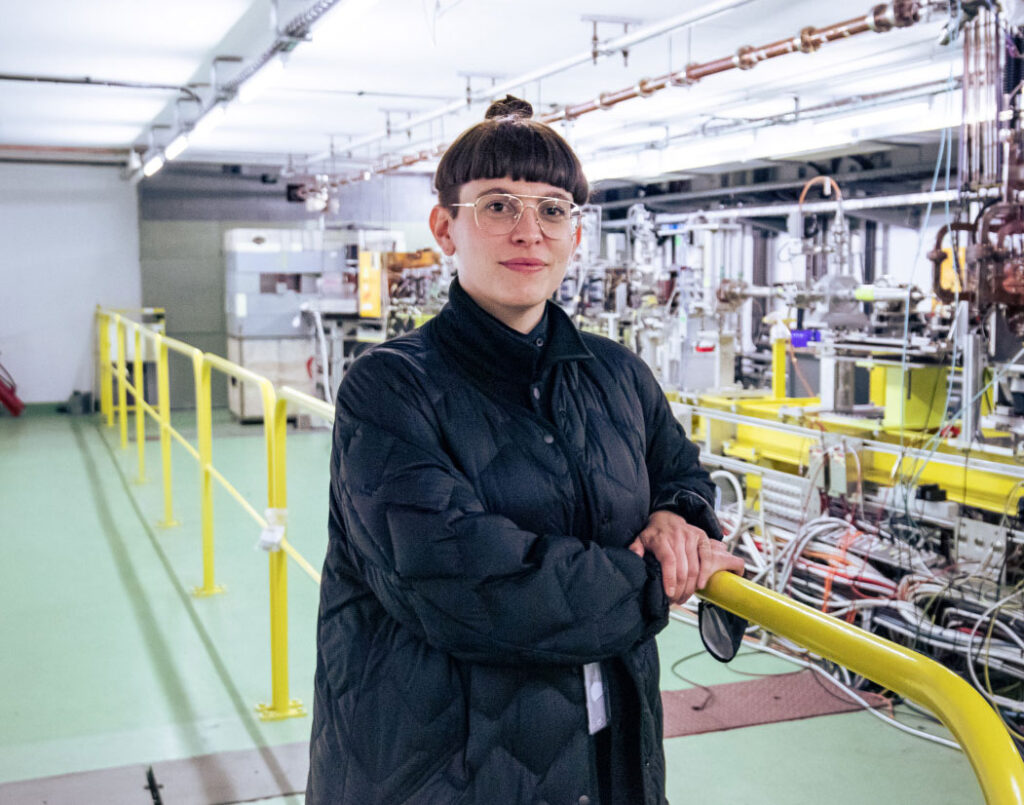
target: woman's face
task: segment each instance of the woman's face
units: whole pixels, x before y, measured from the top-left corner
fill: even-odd
[[[477,228],[473,208],[461,207],[454,219],[449,209],[437,205],[431,212],[430,224],[436,240],[446,255],[456,255],[459,280],[464,290],[486,311],[514,329],[527,332],[538,323],[543,313],[545,302],[561,284],[569,260],[579,242],[579,233],[572,237],[552,238],[543,235],[535,208],[537,199],[526,199],[527,205],[514,229],[506,235],[491,235]],[[519,181],[503,178],[470,181],[460,187],[459,203],[471,204],[482,196],[493,193],[560,198],[572,201],[570,193],[547,183]]]

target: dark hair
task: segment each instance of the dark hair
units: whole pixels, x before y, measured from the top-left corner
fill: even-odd
[[[577,204],[585,203],[589,195],[589,187],[577,156],[562,136],[546,124],[532,119],[533,107],[526,101],[507,94],[505,99],[490,104],[483,121],[464,131],[448,148],[441,159],[434,178],[440,204],[447,207],[458,202],[459,188],[465,183],[479,179],[495,179],[507,176],[516,181],[544,182],[566,190]]]

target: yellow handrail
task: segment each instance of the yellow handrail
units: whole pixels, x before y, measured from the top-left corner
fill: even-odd
[[[217,481],[262,528],[269,526],[267,520],[212,464],[211,370],[216,369],[243,382],[254,383],[260,388],[263,403],[267,464],[267,503],[270,510],[283,513],[283,501],[278,503],[275,481],[276,453],[275,432],[273,426],[276,394],[270,380],[213,354],[206,353],[124,317],[121,312],[97,308],[101,410],[105,415],[108,426],[113,426],[115,409],[111,393],[112,380],[119,382],[117,410],[122,447],[127,447],[127,391],[135,397],[136,433],[140,479],[144,476],[145,415],[151,416],[160,424],[165,517],[160,526],[178,525],[173,519],[170,450],[172,439],[179,441],[199,464],[203,568],[203,584],[192,591],[201,597],[223,592],[223,588],[215,583],[214,570],[213,511],[212,481]],[[286,555],[291,555],[308,573],[312,566],[283,538],[281,548],[270,552],[271,580],[271,608],[272,704],[257,707],[265,719],[277,719],[305,714],[301,703],[288,697]],[[197,437],[198,447],[194,447],[170,424],[168,368],[168,354],[172,350],[191,361],[195,384]],[[145,339],[153,342],[157,362],[159,411],[145,402],[142,387],[142,343]],[[125,362],[125,344],[129,331],[134,335],[134,382],[129,382]],[[110,323],[115,325],[117,349],[115,370],[110,370]]]
[[[1019,805],[1024,802],[1024,764],[1003,723],[984,698],[963,679],[934,660],[728,572],[714,574],[700,596],[781,636],[789,638],[812,651],[878,683],[934,712],[953,734],[968,756],[989,805]]]

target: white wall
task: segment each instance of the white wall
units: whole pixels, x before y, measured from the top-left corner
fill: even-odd
[[[18,395],[26,402],[64,401],[73,391],[93,389],[95,337],[93,313],[97,303],[112,307],[138,307],[141,303],[137,189],[122,180],[117,168],[14,164],[0,164],[0,360],[18,383]]]

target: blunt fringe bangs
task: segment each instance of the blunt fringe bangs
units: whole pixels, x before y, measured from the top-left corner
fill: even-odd
[[[585,204],[589,195],[589,187],[578,159],[566,141],[547,125],[533,120],[508,116],[484,120],[463,132],[445,152],[436,171],[434,183],[442,206],[458,203],[458,191],[461,185],[474,180],[509,177],[514,181],[544,182],[566,190],[577,204]]]

